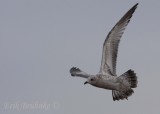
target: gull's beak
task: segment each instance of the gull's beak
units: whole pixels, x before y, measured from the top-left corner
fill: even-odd
[[[87,80],[85,83],[84,81],[84,85],[88,83]]]

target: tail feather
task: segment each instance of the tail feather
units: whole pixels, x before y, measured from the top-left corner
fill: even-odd
[[[134,73],[134,71],[130,69],[131,70],[129,70],[120,76],[126,79],[129,83],[131,88],[136,88],[137,86],[137,82],[138,84],[136,73]]]
[[[115,90],[112,90],[112,94],[114,102],[116,100],[118,100],[128,99],[128,97],[132,95],[134,92],[132,88],[136,88],[137,86],[137,82],[138,84],[136,73],[134,73],[134,71],[130,69],[131,70],[129,70],[120,76],[120,78],[126,81],[130,87],[130,89],[128,89],[128,90],[124,92]]]
[[[117,100],[122,100],[127,99],[128,101],[128,97],[132,95],[134,93],[133,89],[130,89],[124,93],[116,90],[112,90],[112,96],[114,101]]]

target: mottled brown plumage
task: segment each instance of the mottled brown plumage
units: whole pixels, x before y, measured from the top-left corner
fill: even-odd
[[[102,88],[105,89],[112,90],[113,101],[118,100],[128,99],[128,97],[132,95],[134,92],[132,88],[136,88],[137,86],[138,80],[137,82],[137,77],[133,70],[129,70],[123,74],[118,77],[117,78],[116,71],[116,65],[118,50],[118,46],[121,38],[123,34],[126,27],[130,21],[131,18],[137,7],[138,3],[137,3],[122,17],[112,29],[107,36],[105,40],[103,45],[102,58],[100,70],[98,74],[94,75],[87,74],[87,73],[83,71],[78,68],[74,67],[70,69],[71,76],[76,76],[80,77],[87,78],[87,81],[83,84],[87,84],[88,83],[96,87]]]

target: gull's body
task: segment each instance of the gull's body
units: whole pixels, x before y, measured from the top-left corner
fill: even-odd
[[[101,65],[99,73],[95,75],[91,75],[87,73],[86,73],[78,68],[74,67],[70,69],[70,72],[72,76],[76,76],[80,77],[87,78],[87,81],[84,83],[87,84],[88,83],[96,87],[107,89],[112,91],[113,100],[123,100],[125,97],[127,100],[128,96],[131,96],[134,91],[132,88],[136,88],[137,86],[137,77],[133,70],[129,70],[123,74],[118,77],[117,78],[116,71],[116,62],[117,58],[118,48],[119,43],[124,31],[130,20],[132,16],[132,15],[137,7],[138,3],[137,3],[124,15],[112,29],[107,36],[104,42],[103,47],[102,58]]]

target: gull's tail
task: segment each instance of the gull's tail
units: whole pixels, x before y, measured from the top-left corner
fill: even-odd
[[[135,71],[129,70],[128,71],[121,75],[120,78],[124,80],[125,82],[129,84],[130,88],[131,89],[126,90],[128,91],[123,92],[115,90],[112,91],[113,100],[116,101],[114,100],[119,100],[122,99],[120,100],[126,99],[134,93],[133,89],[131,88],[136,88],[137,87],[137,83],[138,83],[136,74],[133,72]]]

